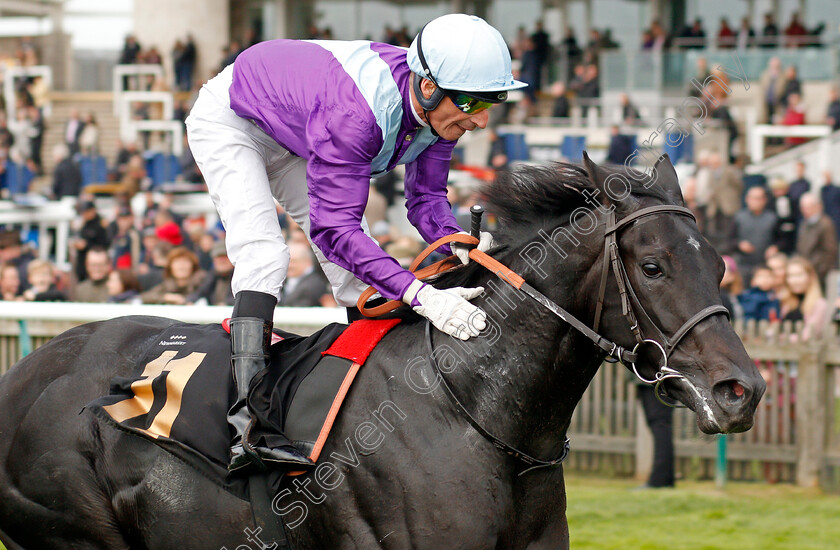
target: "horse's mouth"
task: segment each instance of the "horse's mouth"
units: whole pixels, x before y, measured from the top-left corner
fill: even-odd
[[[696,414],[698,428],[706,434],[737,433],[749,430],[753,426],[755,409],[765,387],[752,388],[742,381],[731,379],[718,382],[711,388],[699,387],[686,378],[671,379],[665,384],[668,394],[683,403]]]

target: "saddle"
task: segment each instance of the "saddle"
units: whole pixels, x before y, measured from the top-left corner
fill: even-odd
[[[130,377],[114,377],[108,394],[85,406],[98,417],[122,430],[145,438],[185,461],[240,498],[246,498],[244,485],[227,473],[228,451],[233,434],[227,422],[227,412],[237,396],[230,366],[230,338],[225,324],[175,324],[162,331],[149,346]],[[259,425],[252,433],[270,446],[278,432],[286,434],[304,455],[316,462],[355,377],[368,356],[385,334],[398,323],[400,319],[378,320],[364,319],[350,325],[332,324],[306,338],[276,329],[272,340],[270,365],[251,380],[249,391],[249,405]],[[278,472],[270,485],[278,485],[284,475],[295,475],[301,472]]]

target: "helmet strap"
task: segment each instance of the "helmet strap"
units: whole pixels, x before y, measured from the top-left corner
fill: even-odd
[[[435,90],[429,98],[425,97],[421,89],[421,83],[423,78],[416,74],[412,74],[412,85],[414,93],[418,103],[423,110],[426,121],[432,133],[436,137],[440,137],[429,120],[429,112],[434,110],[440,103],[444,96],[443,92],[438,85]]]

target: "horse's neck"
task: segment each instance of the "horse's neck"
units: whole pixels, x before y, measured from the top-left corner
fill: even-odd
[[[487,313],[490,327],[483,336],[464,344],[452,343],[465,363],[463,368],[451,372],[459,395],[490,431],[510,444],[541,458],[558,454],[574,408],[600,363],[597,350],[591,342],[536,301],[496,278],[485,281],[486,294],[475,302]],[[546,272],[554,274],[555,280],[549,285],[539,285],[547,295],[586,323],[590,322],[584,314],[594,301],[593,292],[597,293],[597,284],[591,276],[578,281],[579,265],[592,264],[592,258],[565,259],[563,266],[542,266]],[[519,269],[529,282],[534,280],[534,275],[520,264]]]

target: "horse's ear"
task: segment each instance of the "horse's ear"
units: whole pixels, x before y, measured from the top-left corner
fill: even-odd
[[[607,176],[607,174],[604,170],[591,160],[586,151],[583,151],[583,164],[590,180],[593,184],[600,192],[598,197],[601,203],[608,207],[612,202],[604,191],[605,180]]]
[[[654,166],[655,181],[666,193],[671,200],[676,204],[681,206],[685,205],[677,174],[668,154],[664,153],[656,162]]]
[[[616,190],[625,189],[629,190],[629,184],[624,176],[618,172],[607,170],[593,162],[584,151],[583,156],[583,163],[585,168],[592,183],[599,192],[598,199],[602,205],[611,209],[614,208],[620,212],[631,212],[638,208],[638,202],[636,198],[628,195],[624,195],[622,191],[617,191],[623,195],[616,198]],[[606,189],[609,184],[610,190]]]

